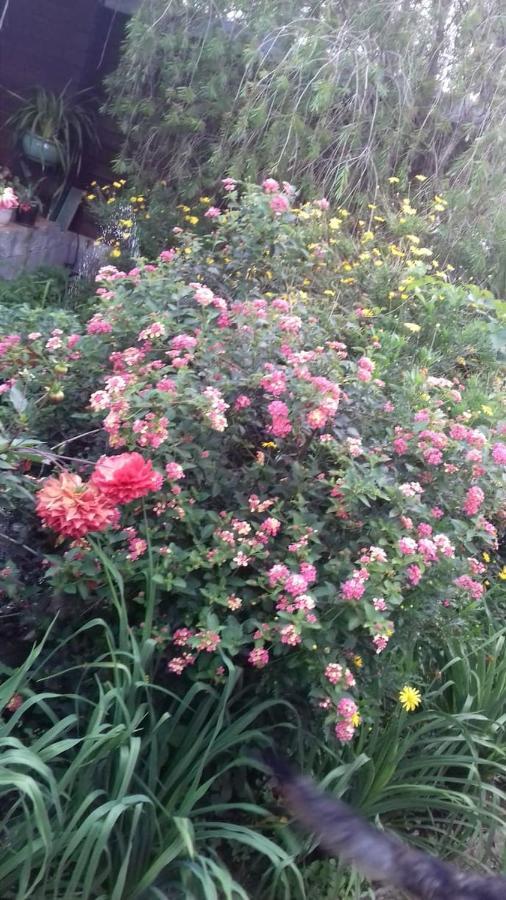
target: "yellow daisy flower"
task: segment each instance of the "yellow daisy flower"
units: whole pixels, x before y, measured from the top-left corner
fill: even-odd
[[[399,694],[399,701],[403,709],[407,712],[415,711],[422,701],[421,695],[419,690],[408,685],[405,685]]]

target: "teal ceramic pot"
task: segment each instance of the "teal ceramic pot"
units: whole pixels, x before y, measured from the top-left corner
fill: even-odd
[[[38,163],[42,166],[56,167],[60,164],[60,160],[57,147],[52,141],[42,138],[30,131],[26,131],[23,135],[22,140],[22,147],[24,155],[29,159]]]

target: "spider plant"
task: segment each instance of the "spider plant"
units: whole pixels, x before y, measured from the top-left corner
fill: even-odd
[[[58,94],[41,87],[35,88],[27,98],[16,96],[21,102],[18,108],[8,120],[7,125],[13,128],[17,139],[23,139],[25,135],[32,135],[52,145],[56,152],[59,164],[66,174],[74,166],[78,172],[82,161],[83,148],[86,140],[98,143],[98,137],[95,124],[95,117],[86,99],[87,90],[71,94],[68,85]]]

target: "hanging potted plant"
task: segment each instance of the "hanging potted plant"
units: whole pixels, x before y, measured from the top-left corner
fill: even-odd
[[[85,102],[79,102],[78,98],[85,92],[71,95],[66,86],[58,95],[41,87],[36,88],[27,99],[20,98],[22,103],[9,119],[7,123],[14,131],[16,138],[20,142],[25,157],[38,163],[43,168],[60,167],[66,175],[73,166],[79,172],[82,159],[84,141],[87,139],[98,142],[93,113]]]
[[[11,185],[10,185],[3,181],[0,181],[0,226],[7,225],[12,220],[15,211],[19,204],[18,197]]]
[[[36,182],[35,184],[31,183],[27,185],[20,184],[17,188],[17,194],[19,202],[16,213],[16,218],[18,223],[29,227],[34,227],[38,213],[42,212],[42,203],[36,193],[37,188],[40,182]]]

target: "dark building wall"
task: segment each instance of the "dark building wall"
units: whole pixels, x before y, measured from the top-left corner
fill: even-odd
[[[55,91],[60,91],[68,84],[74,90],[93,87],[99,100],[102,93],[101,83],[104,76],[113,69],[116,63],[127,17],[106,7],[98,0],[10,0],[0,33],[0,163],[12,163],[13,156],[12,137],[4,123],[16,106],[17,101],[8,91],[23,95],[36,85]],[[85,157],[80,179],[83,183],[89,179],[107,177],[109,160],[114,154],[117,138],[110,122],[99,121],[101,144],[100,150],[90,149]],[[5,2],[0,0],[0,17]]]

